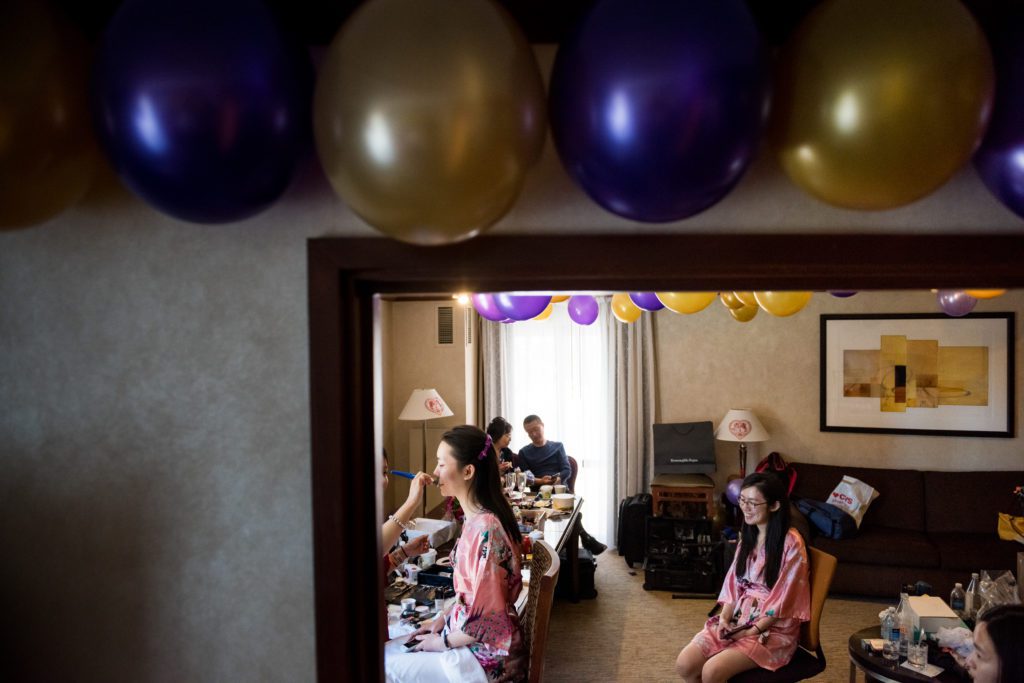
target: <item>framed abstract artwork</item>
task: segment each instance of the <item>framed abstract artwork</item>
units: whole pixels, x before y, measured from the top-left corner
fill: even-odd
[[[820,431],[1013,438],[1014,434],[1015,359],[1014,354],[1015,314],[1009,313],[978,313],[956,318],[940,314],[888,314],[820,315]]]

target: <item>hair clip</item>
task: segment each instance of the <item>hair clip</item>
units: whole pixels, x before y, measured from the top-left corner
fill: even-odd
[[[493,441],[490,435],[488,434],[485,439],[485,444],[483,449],[478,456],[478,460],[484,460],[487,456],[493,445]]]

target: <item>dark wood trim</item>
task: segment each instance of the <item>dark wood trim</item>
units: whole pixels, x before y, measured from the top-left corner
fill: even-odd
[[[1024,288],[1024,235],[619,235],[487,236],[445,247],[416,247],[381,238],[317,238],[308,242],[314,568],[318,681],[383,681],[381,630],[383,618],[376,461],[373,457],[372,296],[379,293],[537,290],[660,291],[917,289],[937,287]]]

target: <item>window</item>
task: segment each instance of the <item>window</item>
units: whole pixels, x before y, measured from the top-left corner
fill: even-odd
[[[580,463],[575,492],[584,498],[583,513],[587,530],[600,540],[610,545],[614,543],[613,510],[614,378],[610,347],[613,321],[607,299],[601,299],[601,315],[593,325],[581,326],[571,321],[564,306],[555,305],[553,314],[546,320],[521,322],[504,326],[504,344],[508,406],[506,418],[514,425],[511,448],[517,451],[529,442],[522,427],[522,419],[531,414],[539,415],[545,425],[545,438],[564,443],[567,454]]]

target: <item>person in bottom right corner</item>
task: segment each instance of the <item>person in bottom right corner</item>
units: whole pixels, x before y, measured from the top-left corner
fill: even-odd
[[[679,654],[676,661],[676,671],[686,683],[717,683],[728,680],[737,674],[758,667],[774,671],[787,664],[797,649],[801,623],[810,620],[809,563],[805,546],[800,534],[790,526],[790,510],[786,486],[774,473],[753,473],[743,480],[738,502],[743,516],[739,545],[733,563],[727,573],[718,600],[722,607],[721,614],[710,618],[705,626]]]
[[[974,630],[974,651],[967,663],[967,669],[975,683],[1024,683],[1024,605],[999,605],[986,610],[979,618]]]

